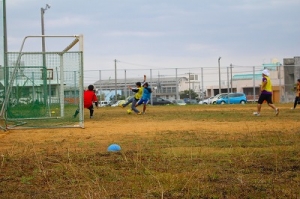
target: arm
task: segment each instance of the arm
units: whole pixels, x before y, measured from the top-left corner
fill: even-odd
[[[139,89],[130,87],[130,86],[127,87],[131,90],[133,91],[131,92],[136,92],[134,93],[138,92]]]
[[[98,110],[98,100],[96,95],[94,95],[93,100]]]
[[[144,78],[143,82],[146,82],[146,75],[144,75]]]
[[[264,90],[267,83],[267,81],[263,81],[261,87],[261,91],[263,91]]]

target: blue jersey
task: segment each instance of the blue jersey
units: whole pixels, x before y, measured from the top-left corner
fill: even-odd
[[[151,88],[147,87],[146,86],[143,90],[142,98],[140,99],[146,100],[150,100],[150,97],[152,92]]]

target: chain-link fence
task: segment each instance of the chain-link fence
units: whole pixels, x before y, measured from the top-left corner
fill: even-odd
[[[235,65],[215,67],[183,68],[140,69],[116,69],[117,67],[110,70],[102,70],[84,71],[85,75],[85,85],[94,84],[99,95],[103,96],[103,100],[108,100],[116,99],[115,96],[121,95],[126,97],[132,94],[128,86],[135,86],[135,82],[143,80],[143,75],[147,75],[147,80],[153,89],[153,96],[169,99],[179,99],[182,92],[186,90],[191,90],[198,95],[197,99],[202,99],[213,96],[219,93],[241,92],[246,94],[248,102],[256,102],[260,93],[260,87],[262,79],[262,72],[266,67],[270,72],[270,76],[273,87],[273,98],[274,102],[290,102],[294,100],[295,94],[293,89],[296,81],[300,76],[299,70],[299,65],[283,65],[279,63],[273,63],[260,66],[239,66]],[[186,98],[192,97],[187,95]]]

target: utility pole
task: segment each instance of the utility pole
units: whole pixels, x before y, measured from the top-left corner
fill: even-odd
[[[230,64],[230,70],[231,78],[230,82],[231,88],[231,94],[233,92],[232,87],[232,64]]]
[[[191,98],[191,94],[190,81],[190,76],[191,78],[190,73],[189,71],[189,101]]]
[[[218,62],[219,76],[219,94],[221,94],[221,76],[220,65],[220,61],[221,57],[218,58]]]
[[[42,42],[42,50],[43,68],[42,77],[43,75],[44,92],[44,104],[48,103],[47,102],[47,73],[46,63],[45,46],[45,39],[44,34],[45,36],[44,25],[44,15],[46,10],[49,9],[50,9],[50,5],[46,4],[46,6],[45,8],[41,8],[41,24]],[[48,97],[50,97],[49,99],[51,99],[51,96],[49,95]],[[49,92],[51,92],[50,90],[49,88]],[[50,87],[50,84],[49,85]]]
[[[115,58],[114,62],[115,60],[115,101],[117,101],[117,64],[116,66],[117,61]]]

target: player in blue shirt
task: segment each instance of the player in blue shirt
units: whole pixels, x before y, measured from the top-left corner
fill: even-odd
[[[143,93],[141,99],[136,103],[135,107],[139,106],[139,105],[143,104],[143,112],[141,113],[142,112],[137,113],[140,115],[141,114],[143,113],[144,115],[146,110],[146,105],[149,103],[152,91],[152,90],[149,86],[147,82],[146,81],[143,85],[144,89],[143,88]]]

